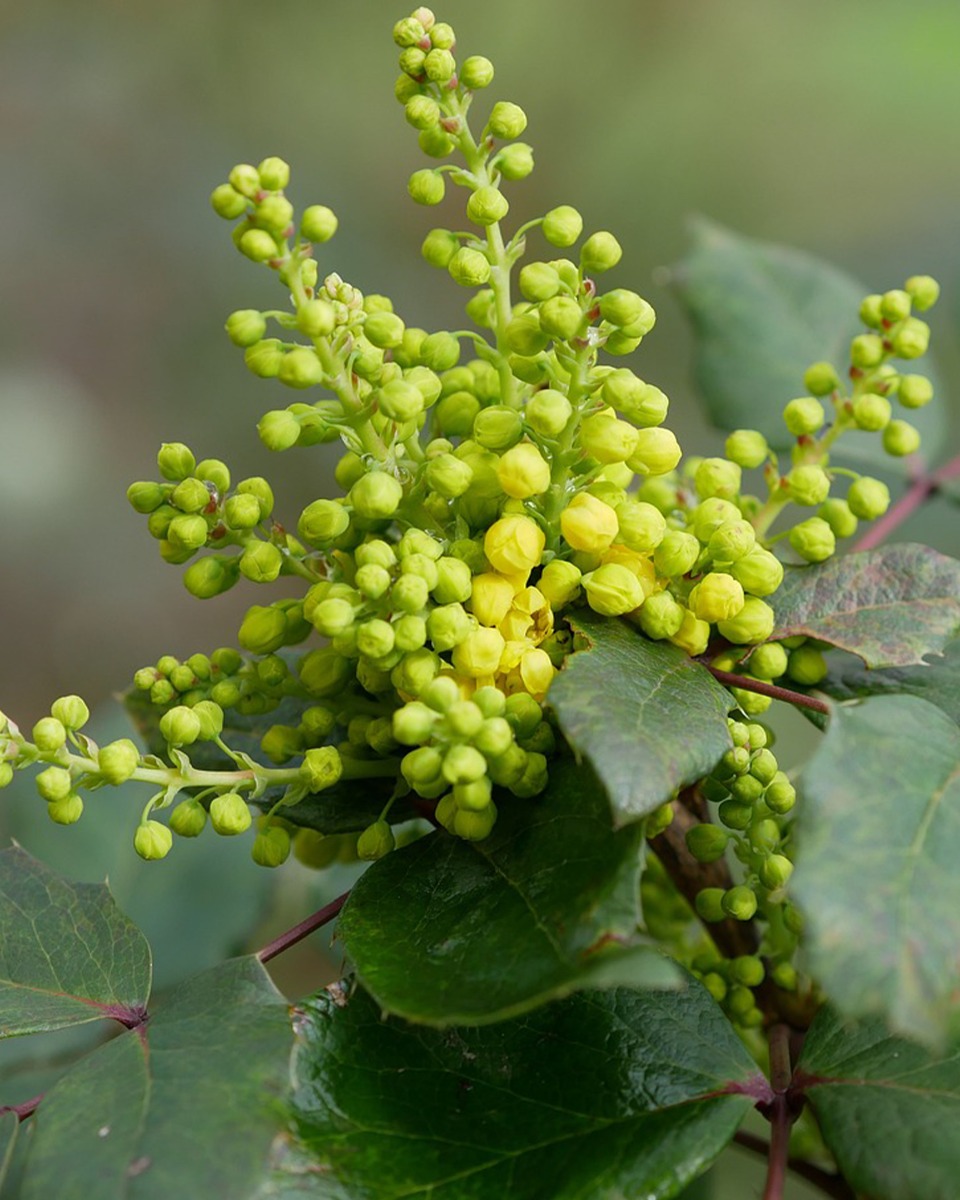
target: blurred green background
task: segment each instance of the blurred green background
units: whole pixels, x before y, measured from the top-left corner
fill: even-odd
[[[93,705],[126,686],[134,670],[167,652],[183,655],[230,642],[243,609],[265,595],[247,587],[202,604],[188,595],[123,497],[130,480],[153,477],[159,442],[184,440],[202,457],[223,457],[236,475],[267,474],[278,493],[278,516],[292,527],[304,503],[330,490],[335,447],[270,455],[253,428],[261,413],[294,399],[281,385],[253,379],[221,330],[226,315],[237,307],[275,307],[283,296],[273,277],[240,257],[206,199],[234,163],[279,154],[293,163],[292,199],[299,206],[322,201],[340,213],[340,234],[320,255],[321,271],[336,270],[362,289],[390,294],[406,321],[430,328],[459,328],[465,293],[419,259],[420,239],[435,224],[463,225],[457,188],[438,211],[418,208],[406,197],[406,178],[423,160],[391,92],[396,70],[390,25],[407,10],[381,0],[258,0],[9,0],[0,7],[0,439],[0,709],[29,726],[61,692],[80,690]],[[497,79],[478,105],[509,98],[526,108],[538,169],[509,193],[517,222],[562,202],[577,205],[591,229],[613,229],[626,253],[608,282],[641,290],[659,310],[659,324],[630,365],[672,396],[671,425],[689,452],[712,452],[721,442],[701,420],[691,380],[691,340],[678,306],[655,274],[686,251],[686,217],[699,212],[750,236],[787,243],[825,257],[880,291],[919,271],[939,276],[945,294],[931,321],[946,388],[938,401],[954,408],[960,356],[956,332],[960,174],[960,9],[955,0],[773,3],[768,0],[525,0],[449,1],[438,14],[456,26],[461,54],[484,53],[496,62]],[[174,903],[131,853],[120,802],[80,844],[78,831],[43,829],[28,788],[5,798],[0,828],[70,873],[95,879],[109,868],[125,904],[163,944],[161,980],[237,947],[260,905],[273,909],[260,940],[326,896],[295,870],[268,902],[244,862],[211,880],[207,866],[245,858],[234,845],[182,851],[196,883]],[[907,534],[960,553],[957,510],[935,504],[906,528]],[[737,1197],[759,1190],[753,1177],[731,1185]],[[193,950],[181,960],[175,946],[191,929]],[[121,735],[117,714],[104,711],[110,737]],[[109,829],[117,831],[117,848],[102,848]]]

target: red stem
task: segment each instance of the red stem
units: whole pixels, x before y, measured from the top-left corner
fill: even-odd
[[[762,1200],[783,1200],[789,1154],[790,1129],[797,1113],[791,1111],[787,1094],[790,1085],[792,1072],[790,1059],[789,1028],[782,1023],[771,1027],[769,1038],[770,1078],[774,1098],[766,1115],[771,1123],[772,1133],[768,1157],[768,1170]]]
[[[787,1165],[791,1172],[818,1188],[832,1200],[856,1200],[855,1193],[841,1176],[826,1171],[802,1159],[790,1158]],[[734,1143],[765,1158],[770,1155],[770,1143],[750,1133],[740,1131],[734,1135]]]
[[[0,1116],[9,1112],[15,1113],[21,1122],[30,1116],[35,1112],[43,1098],[44,1094],[42,1092],[29,1100],[17,1105],[12,1105],[0,1106]]]
[[[707,664],[703,664],[710,673],[724,685],[763,695],[795,705],[828,714],[832,711],[827,703],[814,697],[762,681],[725,671]]]
[[[960,475],[960,456],[957,456],[935,472],[921,474],[912,484],[908,490],[885,514],[874,523],[862,538],[857,541],[853,547],[853,551],[862,551],[874,548],[882,542],[935,492],[945,482]]]
[[[265,963],[282,953],[334,919],[339,913],[350,894],[349,890],[312,914],[299,923],[276,938],[258,952],[257,957],[261,963]]]

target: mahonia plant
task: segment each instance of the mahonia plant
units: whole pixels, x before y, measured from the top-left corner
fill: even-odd
[[[775,756],[773,731],[757,719],[778,699],[824,715],[831,706],[809,692],[829,683],[829,646],[858,647],[830,635],[829,614],[798,614],[798,600],[831,579],[838,547],[888,512],[892,497],[884,481],[835,462],[845,434],[864,431],[893,459],[916,454],[921,436],[907,417],[933,399],[931,379],[901,367],[926,353],[938,283],[925,274],[863,301],[845,372],[824,361],[812,363],[783,412],[784,454],[753,428],[730,431],[722,457],[683,457],[664,392],[624,364],[656,326],[654,308],[639,292],[603,283],[623,255],[613,232],[586,230],[580,212],[566,204],[519,224],[510,221],[511,195],[535,166],[522,107],[499,98],[476,115],[495,68],[479,54],[458,60],[453,29],[422,7],[394,27],[401,71],[394,93],[428,163],[409,176],[408,193],[418,206],[440,206],[452,185],[459,229],[431,228],[423,239],[422,258],[465,290],[467,327],[431,331],[408,325],[387,296],[363,293],[331,268],[337,216],[322,203],[294,210],[288,164],[277,157],[235,166],[210,199],[242,255],[277,278],[280,307],[233,311],[225,330],[251,372],[300,393],[292,404],[266,412],[257,426],[264,447],[277,453],[338,443],[337,496],[311,498],[298,515],[278,515],[267,478],[233,479],[227,464],[174,442],[160,447],[157,479],[132,483],[126,496],[192,595],[209,600],[236,586],[282,583],[248,610],[230,645],[181,660],[167,655],[135,672],[130,704],[151,742],[146,754],[129,738],[98,746],[83,730],[90,713],[79,695],[60,698],[27,736],[7,717],[0,728],[0,785],[30,766],[53,822],[79,821],[87,793],[136,781],[153,788],[132,839],[142,859],[164,859],[177,838],[254,833],[251,854],[262,866],[279,867],[292,850],[307,864],[380,859],[439,830],[496,854],[542,820],[557,769],[608,782],[599,755],[577,737],[552,689],[570,659],[602,650],[607,631],[627,629],[637,665],[659,642],[670,671],[696,671],[719,707],[708,760],[634,811],[647,843],[639,931],[700,982],[753,1052],[776,1073],[777,1050],[758,1035],[763,1028],[806,1028],[831,994],[804,950],[804,904],[791,894],[798,790]],[[417,1018],[382,990],[347,922],[345,940],[361,980],[386,1009]],[[790,1127],[799,1111],[775,1091],[750,1094]],[[328,826],[315,818],[328,797],[363,816]],[[827,1154],[809,1112],[794,1130],[814,1156]],[[591,716],[616,721],[617,684]],[[692,743],[708,735],[693,724],[683,732]]]

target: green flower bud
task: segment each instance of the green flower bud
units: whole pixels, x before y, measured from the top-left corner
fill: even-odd
[[[668,530],[654,552],[654,564],[658,573],[669,578],[679,578],[692,569],[700,555],[700,543],[694,535],[682,531]]]
[[[497,815],[496,807],[492,802],[481,811],[471,811],[457,808],[453,820],[453,831],[456,836],[468,841],[480,841],[489,836],[495,823]]]
[[[785,407],[783,413],[784,422],[789,432],[797,437],[816,433],[822,426],[825,420],[825,414],[822,404],[812,397],[804,397],[790,401]]]
[[[523,442],[502,454],[497,470],[497,476],[501,487],[506,494],[516,499],[526,499],[546,492],[551,482],[550,466],[533,443]]]
[[[751,430],[739,430],[730,434],[726,440],[725,447],[725,454],[727,458],[741,468],[752,469],[762,466],[769,454],[769,449],[767,441],[761,433]]]
[[[493,168],[499,171],[504,179],[511,181],[517,181],[527,178],[532,172],[534,168],[533,148],[524,142],[516,142],[503,148],[495,157],[492,164]]]
[[[252,606],[245,615],[238,632],[237,639],[240,645],[251,653],[260,654],[272,653],[284,644],[286,629],[286,621],[282,611],[273,607]]]
[[[315,352],[305,348],[298,348],[287,353],[280,364],[277,376],[280,382],[291,388],[304,389],[321,384],[324,379],[323,369]],[[301,430],[299,421],[297,424],[297,434],[299,439]]]
[[[426,30],[420,20],[416,15],[399,20],[393,27],[393,41],[401,48],[417,45],[426,35]]]
[[[798,975],[796,970],[790,963],[780,963],[775,967],[771,973],[771,977],[776,986],[785,991],[791,992],[796,990],[798,985]]]
[[[435,47],[426,54],[423,66],[424,73],[431,82],[443,84],[448,82],[453,76],[456,70],[456,61],[453,55],[447,48]]]
[[[881,310],[882,296],[878,294],[872,294],[865,297],[859,308],[859,315],[862,322],[870,328],[879,328],[883,319]]]
[[[669,473],[677,466],[682,456],[682,452],[674,434],[670,430],[658,427],[639,429],[636,449],[627,462],[629,468],[639,474],[646,475],[661,475]]]
[[[467,613],[459,603],[452,603],[435,608],[427,618],[428,634],[435,650],[441,652],[452,649],[465,640],[475,627],[475,619]]]
[[[515,104],[499,100],[492,109],[486,128],[493,137],[505,140],[512,140],[519,137],[527,127],[527,117],[523,110]]]
[[[247,208],[247,200],[228,182],[215,188],[210,197],[211,206],[220,217],[231,221],[244,214]]]
[[[486,761],[482,753],[472,746],[460,744],[449,748],[443,758],[442,775],[452,785],[472,783],[484,777],[487,771]]]
[[[664,539],[667,531],[665,519],[658,509],[648,503],[629,500],[616,508],[619,529],[618,540],[631,549],[641,553],[652,554]]]
[[[480,251],[464,247],[457,251],[448,264],[448,272],[455,282],[466,287],[480,287],[489,280],[491,272],[490,264],[485,254]]]
[[[299,663],[298,672],[301,683],[311,696],[322,699],[337,694],[353,678],[354,669],[350,661],[331,646],[309,652]]]
[[[254,527],[261,521],[261,508],[260,503],[256,496],[249,494],[238,494],[226,499],[223,511],[226,522],[233,530],[246,530]]]
[[[891,322],[897,322],[909,317],[911,309],[911,298],[906,291],[899,289],[894,289],[887,292],[881,297],[880,308],[882,318]]]
[[[861,369],[875,367],[883,360],[884,354],[883,338],[875,334],[862,334],[852,339],[850,352],[852,365]]]
[[[566,427],[572,414],[572,407],[568,399],[561,392],[551,389],[544,389],[535,393],[528,402],[525,414],[526,421],[536,433],[549,438],[556,438]]]
[[[739,612],[733,617],[718,622],[718,630],[722,636],[735,645],[746,644],[755,644],[766,640],[772,632],[775,624],[774,610],[761,599],[751,596],[746,598]]]
[[[754,892],[748,887],[744,885],[739,885],[725,891],[721,902],[721,906],[725,914],[741,921],[750,920],[757,912],[757,898]]]
[[[579,303],[571,297],[557,295],[541,303],[539,307],[539,321],[541,330],[552,338],[569,341],[577,336],[584,322],[584,315]]]
[[[589,274],[599,274],[615,267],[622,257],[622,249],[616,238],[610,232],[602,231],[590,236],[582,247],[580,260],[583,271]]]
[[[332,333],[336,324],[336,314],[334,308],[328,301],[321,299],[309,299],[299,306],[297,313],[297,328],[306,335],[313,338],[325,337]]]
[[[718,861],[724,855],[729,839],[729,833],[715,825],[704,823],[693,827],[686,832],[685,839],[686,845],[692,855],[698,862],[706,864]]]
[[[424,473],[428,484],[431,489],[447,499],[453,499],[464,494],[469,489],[473,476],[471,466],[451,454],[442,454],[428,463]]]
[[[134,847],[137,854],[146,861],[160,860],[168,854],[172,846],[172,836],[169,829],[159,821],[149,820],[139,826],[134,837]]]
[[[357,855],[363,861],[375,861],[394,849],[395,845],[394,835],[388,822],[381,819],[366,828],[360,836],[357,842]]]
[[[342,774],[342,760],[336,748],[331,745],[307,750],[299,770],[299,776],[311,793],[316,793],[331,787],[338,782]]]
[[[171,521],[167,531],[167,540],[171,543],[174,550],[187,552],[186,557],[206,544],[209,532],[207,521],[200,515],[183,515],[176,517]],[[174,558],[170,561],[185,561],[185,558]]]
[[[437,562],[437,582],[432,590],[435,600],[441,604],[464,602],[470,598],[472,587],[472,573],[470,568],[465,562],[445,555]]]
[[[265,542],[254,542],[247,545],[239,560],[239,571],[249,580],[256,583],[272,582],[279,577],[283,563],[283,557],[281,552],[274,544]]]
[[[298,531],[301,537],[312,545],[323,546],[328,545],[346,531],[350,522],[349,514],[342,504],[332,500],[320,499],[313,502],[304,509],[298,522]]]
[[[215,832],[223,836],[233,836],[245,833],[252,823],[252,817],[247,803],[240,794],[233,792],[216,796],[212,801],[209,808],[210,821]]]
[[[730,621],[743,609],[745,600],[742,586],[732,575],[721,572],[711,572],[705,575],[689,598],[691,609],[698,618],[709,622]]]
[[[45,753],[54,752],[62,748],[65,744],[67,731],[63,723],[54,716],[43,718],[33,726],[32,739],[38,750]]]
[[[817,515],[828,523],[836,538],[853,536],[858,527],[858,521],[851,511],[846,500],[833,498],[826,501],[818,510]]]
[[[364,334],[373,345],[379,348],[392,348],[401,344],[405,327],[400,317],[391,312],[379,312],[368,315],[364,325]],[[395,380],[397,384],[402,380]]]
[[[140,751],[130,739],[120,739],[100,748],[98,756],[98,773],[107,784],[118,785],[130,779],[140,763]]]
[[[509,346],[518,356],[531,357],[540,353],[549,343],[550,337],[541,327],[539,317],[536,311],[529,311],[513,317],[506,327],[505,335]]]
[[[819,517],[813,517],[796,525],[789,533],[789,541],[792,548],[805,560],[812,563],[822,562],[832,556],[836,549],[836,540],[833,531],[828,523]]]
[[[930,328],[924,321],[911,317],[904,321],[894,334],[892,340],[893,353],[900,358],[911,359],[919,357],[926,353],[929,345],[930,333]]]
[[[786,477],[790,499],[795,503],[802,506],[820,505],[827,497],[830,489],[830,479],[821,467],[814,465],[801,465],[794,468]]]
[[[157,461],[159,470],[164,479],[177,482],[192,474],[196,466],[196,460],[190,449],[181,443],[163,443],[158,454]]]
[[[219,595],[228,590],[237,582],[238,575],[237,560],[233,557],[210,555],[194,563],[184,572],[183,583],[187,590],[197,598],[206,599]]]
[[[679,632],[685,618],[685,610],[667,590],[652,594],[644,600],[639,616],[640,625],[646,635],[655,640],[659,640],[672,637]]]
[[[872,520],[884,514],[889,506],[890,500],[889,488],[881,481],[867,476],[862,476],[851,485],[848,491],[847,502],[852,513],[861,520]]]
[[[737,464],[721,458],[704,458],[697,468],[694,480],[698,496],[702,499],[717,497],[730,500],[734,499],[739,493],[741,485],[741,469]]]
[[[509,209],[509,205],[505,197],[497,188],[490,186],[482,186],[472,193],[467,204],[467,217],[475,224],[485,227],[495,224],[506,216]]]
[[[322,205],[313,205],[305,209],[302,215],[300,229],[301,236],[307,241],[312,242],[324,243],[332,238],[336,231],[338,224],[338,219],[331,209]]]
[[[297,754],[301,753],[304,748],[303,737],[299,730],[292,727],[278,724],[270,727],[264,734],[260,740],[260,747],[265,756],[277,765],[281,765]]]
[[[828,666],[825,658],[821,651],[813,647],[803,646],[791,651],[787,673],[793,681],[804,686],[816,686],[825,678],[828,672]]]
[[[891,404],[885,397],[871,393],[865,393],[854,401],[853,412],[858,428],[870,432],[882,430],[889,423],[891,416]]]
[[[787,669],[788,659],[787,652],[783,646],[775,642],[760,646],[750,655],[749,668],[752,675],[764,680],[773,680],[783,675]]]
[[[813,363],[806,371],[804,377],[804,387],[809,391],[811,395],[816,397],[829,395],[840,386],[840,379],[833,365],[825,361]]]
[[[442,175],[431,169],[425,168],[413,173],[408,182],[408,192],[410,196],[416,203],[427,206],[432,206],[441,203],[445,194],[445,183]]]
[[[295,415],[288,410],[273,410],[266,413],[258,423],[257,429],[261,440],[268,449],[278,452],[288,449],[296,444],[300,436],[301,426]],[[285,356],[283,362],[291,356]]]
[[[237,192],[246,197],[252,199],[261,188],[261,181],[256,168],[248,164],[238,164],[230,171],[229,182]]]
[[[432,734],[438,715],[425,704],[418,701],[410,701],[393,713],[392,736],[402,745],[416,746],[428,740]]]
[[[181,705],[167,711],[160,719],[159,726],[161,734],[169,745],[175,746],[190,745],[199,738],[201,731],[201,720],[191,708]]]
[[[128,500],[134,510],[144,515],[152,513],[163,503],[165,494],[164,489],[158,484],[151,481],[135,482],[128,487],[126,494]]]
[[[170,502],[183,513],[192,514],[201,512],[210,504],[211,494],[205,485],[197,478],[188,478],[179,483],[173,491],[170,497]]]
[[[608,563],[583,576],[582,582],[590,608],[603,615],[612,616],[622,615],[632,611],[644,603],[644,590],[638,577],[628,568],[617,563]]]
[[[707,546],[708,551],[714,561],[730,563],[737,561],[752,551],[756,544],[755,528],[747,521],[739,519],[723,522],[710,536]]]
[[[83,727],[89,719],[89,708],[82,698],[76,695],[68,695],[57,699],[51,707],[51,715],[68,730],[77,730]]]
[[[357,514],[362,518],[376,520],[391,517],[396,511],[403,497],[403,487],[395,477],[383,471],[371,471],[356,482],[350,490],[349,501]]]
[[[470,91],[485,88],[492,82],[494,75],[494,68],[490,60],[482,56],[469,56],[462,64],[459,74],[460,84]]]
[[[731,573],[746,591],[756,596],[765,596],[773,594],[783,581],[783,566],[773,553],[761,548],[757,548],[731,565]]]
[[[283,196],[272,196],[264,199],[258,204],[255,214],[255,219],[258,226],[264,228],[276,237],[283,237],[284,233],[291,224],[293,217],[293,205]]]
[[[546,240],[556,247],[565,248],[572,246],[580,237],[583,229],[583,221],[581,215],[574,207],[563,205],[550,210],[545,216],[543,221],[542,230]]]
[[[448,332],[440,331],[426,337],[421,346],[420,356],[422,364],[433,371],[446,371],[454,367],[459,360],[460,354],[460,347],[458,339]]]
[[[255,836],[251,852],[251,856],[258,865],[270,868],[274,868],[283,864],[289,856],[291,845],[290,836],[286,829],[278,825],[269,825]]]
[[[793,864],[785,855],[773,854],[766,858],[761,864],[759,870],[760,880],[765,887],[771,890],[775,890],[786,885],[793,871]]]
[[[695,899],[695,908],[700,919],[708,923],[717,923],[723,920],[728,915],[723,907],[724,889],[710,887],[701,889]]]
[[[914,307],[919,311],[925,311],[934,305],[939,297],[940,291],[939,283],[932,277],[927,275],[917,275],[908,279],[905,284],[905,290],[912,300]]]
[[[182,801],[172,810],[169,820],[170,829],[180,837],[195,837],[201,834],[207,823],[207,812],[200,802],[191,797]]]
[[[430,231],[424,240],[421,247],[421,254],[428,263],[439,268],[447,268],[451,260],[460,248],[460,241],[455,234],[447,230],[438,228]]]
[[[779,771],[764,793],[764,802],[771,811],[779,815],[784,815],[794,807],[796,800],[796,791],[785,774]]]
[[[260,263],[267,262],[278,257],[279,249],[275,239],[268,231],[261,229],[250,229],[243,233],[238,242],[240,252],[252,261]]]
[[[759,799],[763,791],[763,786],[759,780],[748,774],[736,778],[730,782],[729,787],[733,800],[739,804],[746,805],[752,805]]]
[[[55,766],[51,766],[40,772],[36,777],[35,782],[39,795],[49,803],[59,803],[71,796],[73,785],[72,775],[69,770]],[[12,772],[7,763],[3,763],[7,767],[12,780]],[[7,784],[12,781],[8,779]]]
[[[244,356],[245,363],[252,373],[262,378],[276,378],[284,357],[284,353],[278,339],[265,339],[246,350]]]
[[[921,439],[919,431],[907,421],[897,419],[889,422],[883,432],[882,443],[885,451],[893,456],[902,457],[915,453],[919,448]]]
[[[901,376],[897,393],[900,403],[905,407],[911,409],[921,408],[933,398],[933,386],[930,380],[923,376],[915,374],[910,374]]]
[[[358,651],[369,658],[376,660],[385,658],[394,648],[395,638],[393,628],[389,623],[378,618],[374,618],[358,625],[356,632],[356,643]]]
[[[551,264],[543,262],[535,262],[526,265],[521,269],[518,282],[521,292],[526,299],[534,303],[550,299],[558,294],[561,287],[561,282],[559,274]]]
[[[261,187],[268,191],[280,191],[288,186],[290,178],[290,168],[286,161],[278,157],[267,157],[259,164],[258,171]]]
[[[637,327],[636,331],[639,336],[643,336],[652,329],[655,322],[655,314],[652,306],[635,292],[625,289],[616,289],[599,298],[599,305],[601,317],[613,325],[621,327]]]

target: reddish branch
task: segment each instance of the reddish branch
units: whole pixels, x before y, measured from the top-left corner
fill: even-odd
[[[856,1200],[856,1194],[841,1176],[824,1170],[802,1159],[788,1157],[787,1164],[789,1171],[820,1189],[824,1194],[834,1200]],[[734,1142],[745,1149],[768,1159],[771,1144],[761,1138],[749,1133],[741,1131],[734,1135]]]
[[[708,664],[704,664],[709,672],[720,682],[727,686],[763,695],[801,707],[829,714],[830,708],[826,702],[811,696],[772,684],[719,669]]]
[[[960,456],[957,456],[935,472],[922,474],[916,478],[907,492],[889,509],[885,515],[872,524],[869,530],[852,548],[856,551],[871,549],[882,543],[889,535],[948,481],[960,477]]]
[[[20,1121],[23,1121],[35,1112],[43,1098],[44,1093],[40,1093],[32,1098],[18,1105],[12,1105],[0,1106],[0,1116],[10,1112],[15,1113]]]
[[[261,963],[265,963],[282,953],[334,919],[338,915],[350,893],[348,890],[323,907],[312,914],[299,923],[276,938],[258,952],[257,957]]]

